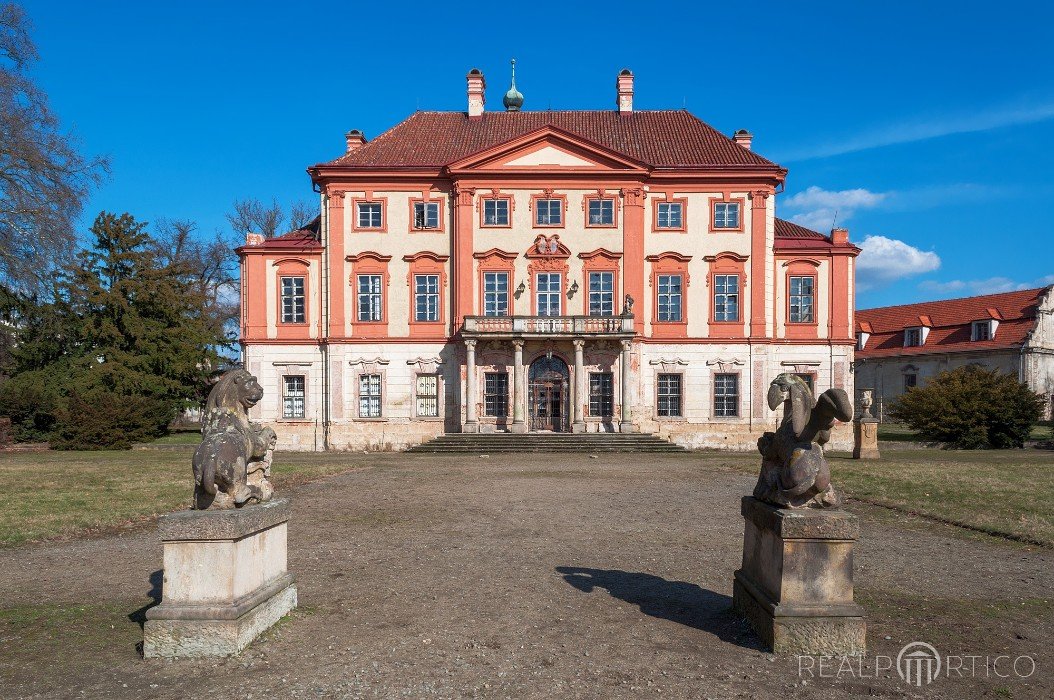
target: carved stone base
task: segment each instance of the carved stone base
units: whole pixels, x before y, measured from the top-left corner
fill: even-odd
[[[861,418],[853,420],[854,430],[854,444],[853,459],[876,459],[880,458],[877,438],[879,421],[874,418]]]
[[[781,509],[745,496],[742,501],[745,530],[742,568],[734,574],[733,607],[747,618],[763,641],[777,654],[812,654],[841,655],[862,653],[866,650],[864,610],[853,601],[853,544],[858,537],[859,527],[856,517],[841,510],[801,509]]]
[[[479,422],[466,422],[462,424],[462,433],[481,433]]]
[[[577,422],[572,424],[572,433],[585,433],[587,430],[587,425],[583,422]]]
[[[144,657],[178,658],[224,656],[238,653],[297,605],[297,592],[293,577],[287,570],[287,523],[289,516],[289,502],[284,498],[235,510],[188,511],[160,516],[158,527],[164,550],[164,579],[162,604],[147,610],[144,628]]]
[[[632,422],[619,422],[619,433],[640,433],[640,426]]]
[[[522,422],[519,423],[513,422],[509,429],[511,433],[516,434],[523,434],[527,433],[527,427],[526,423]]]

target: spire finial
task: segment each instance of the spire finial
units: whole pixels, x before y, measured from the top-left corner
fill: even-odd
[[[510,88],[503,98],[503,103],[507,111],[519,111],[522,106],[524,99],[523,95],[516,89],[515,78],[515,67],[516,61],[513,57],[511,60],[511,84]]]

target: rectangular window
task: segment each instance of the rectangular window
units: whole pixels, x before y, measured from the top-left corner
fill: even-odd
[[[483,205],[484,209],[483,226],[509,226],[509,199],[483,199]]]
[[[381,416],[381,374],[363,374],[359,376],[359,417],[368,418],[375,418]]]
[[[438,229],[439,225],[439,202],[416,202],[413,204],[414,218],[414,229]]]
[[[662,229],[681,229],[683,226],[683,204],[680,202],[660,202],[657,206],[657,220],[656,227]]]
[[[718,229],[738,229],[740,226],[740,206],[739,202],[716,202],[714,206],[714,217],[713,228]]]
[[[614,415],[613,388],[613,374],[609,372],[589,373],[589,415],[596,417],[610,417]]]
[[[987,321],[978,321],[972,323],[972,341],[985,341],[991,339],[991,322]]]
[[[614,225],[614,199],[588,199],[588,225],[593,226],[610,226]]]
[[[913,374],[904,374],[904,388],[906,392],[909,389],[917,386],[917,374],[911,373]]]
[[[484,392],[484,415],[494,417],[507,417],[508,395],[508,372],[499,373],[485,373]]]
[[[535,221],[537,226],[557,226],[562,224],[562,199],[538,199],[534,201],[535,209]]]
[[[509,280],[508,272],[486,272],[484,276],[484,316],[509,316],[508,307],[509,294],[508,290]]]
[[[814,278],[810,276],[791,276],[790,281],[790,312],[789,323],[814,323]]]
[[[658,307],[657,317],[659,322],[682,322],[682,276],[678,275],[658,275],[658,295],[657,299]]]
[[[923,334],[921,328],[909,328],[905,330],[905,336],[904,347],[917,347],[923,345]]]
[[[415,322],[439,322],[439,276],[432,274],[414,275]]]
[[[281,311],[283,323],[305,323],[305,288],[304,277],[281,277]]]
[[[379,230],[382,226],[382,202],[359,202],[357,205],[358,228],[363,229],[374,228]]]
[[[357,319],[361,322],[368,322],[381,321],[383,317],[382,294],[382,275],[358,275],[358,308]]]
[[[422,374],[417,376],[416,383],[416,415],[419,417],[438,417],[439,413],[438,386],[439,386],[438,375],[434,374]]]
[[[682,413],[682,374],[658,374],[657,379],[657,412],[660,417],[680,417]]]
[[[283,383],[284,387],[283,396],[283,418],[290,419],[303,419],[305,415],[305,376],[294,375],[296,376],[283,376]]]
[[[734,417],[739,415],[738,374],[715,374],[714,379],[714,415],[721,417]]]
[[[537,273],[536,281],[537,315],[542,316],[559,316],[561,312],[561,298],[562,286],[560,273]]]
[[[739,320],[739,275],[714,275],[714,320],[721,322],[734,322]]]
[[[589,316],[614,316],[614,272],[589,272]]]

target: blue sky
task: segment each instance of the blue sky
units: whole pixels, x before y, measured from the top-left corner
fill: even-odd
[[[86,152],[110,156],[114,173],[86,207],[85,227],[100,209],[127,211],[149,222],[163,216],[196,220],[205,232],[226,226],[224,214],[236,198],[313,200],[306,166],[341,154],[344,131],[357,127],[372,137],[417,109],[464,110],[467,69],[478,66],[488,78],[488,106],[498,108],[508,80],[508,58],[515,57],[526,109],[614,109],[614,79],[619,68],[630,67],[636,75],[636,108],[687,108],[726,134],[743,127],[754,132],[754,150],[790,168],[786,191],[777,201],[779,215],[826,231],[835,217],[861,245],[859,307],[990,292],[1054,282],[1054,11],[1048,3],[1011,3],[996,9],[989,3],[662,3],[462,6],[406,3],[346,3],[330,6],[284,3],[27,2],[42,59],[34,71],[66,126],[73,128]]]

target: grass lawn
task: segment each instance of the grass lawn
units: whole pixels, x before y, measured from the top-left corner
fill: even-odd
[[[202,439],[200,431],[176,431],[155,440],[150,444],[165,445],[199,445]]]
[[[189,505],[193,486],[189,451],[155,451],[39,452],[0,454],[0,546],[118,526]],[[278,489],[349,468],[347,457],[331,454],[288,453],[277,456],[272,468],[274,480]]]
[[[1033,540],[1054,548],[1054,509],[1050,497],[1054,492],[1054,452],[1041,450],[995,450],[963,451],[932,449],[886,450],[881,460],[854,460],[843,455],[830,455],[833,478],[851,496],[897,507],[916,513]]]
[[[921,440],[913,430],[904,424],[889,422],[879,423],[878,439],[882,441],[911,442],[916,442]],[[1028,439],[1040,441],[1052,439],[1051,421],[1044,421],[1034,425]]]

